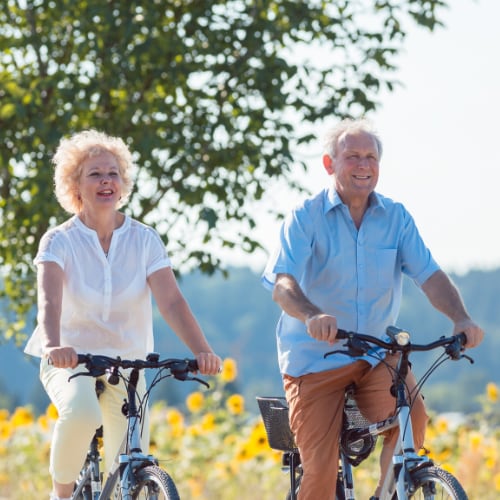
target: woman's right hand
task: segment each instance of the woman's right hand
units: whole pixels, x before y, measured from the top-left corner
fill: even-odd
[[[78,356],[74,348],[70,347],[63,347],[59,346],[57,347],[48,347],[44,349],[45,355],[49,359],[49,363],[58,368],[75,368],[78,363]]]

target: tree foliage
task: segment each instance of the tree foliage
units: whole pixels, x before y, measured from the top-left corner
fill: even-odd
[[[270,179],[286,179],[293,165],[292,146],[311,140],[306,126],[326,117],[357,116],[375,108],[379,91],[393,88],[395,60],[405,38],[405,23],[416,23],[433,29],[439,24],[438,15],[445,2],[434,0],[342,0],[336,1],[256,0],[5,0],[0,7],[0,197],[2,294],[8,298],[9,311],[4,311],[4,335],[8,337],[22,330],[27,311],[33,306],[35,293],[32,261],[39,239],[48,227],[67,218],[53,196],[51,157],[62,135],[93,127],[124,138],[137,156],[137,183],[126,212],[156,227],[181,266],[211,273],[222,267],[216,249],[237,247],[249,253],[260,245],[252,236],[252,205],[263,197]],[[327,57],[311,57],[318,50]]]

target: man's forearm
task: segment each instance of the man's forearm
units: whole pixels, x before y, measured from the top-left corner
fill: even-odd
[[[428,298],[433,307],[440,311],[448,317],[455,323],[470,319],[459,291],[447,274],[440,270],[436,272],[422,285],[422,289]]]
[[[290,274],[278,274],[273,291],[273,299],[287,314],[304,322],[309,318],[323,312],[306,297],[296,280]]]

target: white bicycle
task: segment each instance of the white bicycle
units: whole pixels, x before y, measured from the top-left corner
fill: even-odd
[[[340,350],[332,351],[324,356],[341,353],[352,357],[367,356],[375,357],[383,363],[383,357],[373,349],[374,345],[390,352],[401,354],[396,368],[387,367],[392,371],[393,384],[390,390],[395,398],[396,410],[394,415],[382,422],[370,423],[360,414],[353,397],[355,386],[347,387],[344,409],[343,429],[340,439],[340,455],[335,494],[336,500],[355,500],[352,467],[360,464],[373,450],[378,436],[388,429],[399,427],[399,439],[393,455],[392,465],[385,479],[380,496],[381,500],[423,499],[428,500],[467,500],[467,495],[457,479],[450,473],[435,465],[429,457],[416,453],[410,416],[411,404],[407,395],[405,380],[410,367],[409,358],[412,352],[440,349],[444,350],[422,377],[415,390],[420,391],[422,386],[439,365],[447,360],[472,359],[462,353],[466,338],[464,334],[439,339],[427,344],[411,344],[409,332],[391,326],[387,329],[388,341],[373,336],[339,330],[336,338],[347,340]],[[290,488],[286,500],[296,500],[303,472],[299,451],[295,444],[288,422],[288,407],[284,397],[258,397],[257,399],[271,448],[283,451],[283,465],[290,473]]]
[[[141,499],[166,500],[179,500],[179,494],[172,477],[164,470],[158,466],[158,461],[153,455],[147,455],[142,452],[140,439],[142,414],[146,406],[151,389],[161,380],[171,376],[178,380],[195,380],[209,388],[207,382],[189,375],[199,369],[196,360],[182,359],[170,359],[160,360],[158,354],[154,353],[147,356],[147,360],[125,360],[99,355],[78,355],[78,363],[86,365],[87,371],[81,372],[70,377],[84,376],[101,377],[106,375],[109,383],[116,386],[120,379],[124,380],[127,390],[127,397],[121,410],[128,420],[128,428],[122,452],[116,457],[110,473],[103,485],[102,483],[103,475],[99,468],[101,459],[99,452],[98,441],[102,434],[102,427],[97,430],[91,442],[84,466],[81,471],[72,496],[72,500],[137,500]],[[145,397],[139,402],[136,392],[139,372],[144,369],[156,369],[155,375],[148,387]],[[103,384],[96,380],[96,393],[102,392]],[[123,369],[131,369],[128,377],[123,374]]]

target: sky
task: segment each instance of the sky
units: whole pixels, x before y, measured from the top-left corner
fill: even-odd
[[[404,204],[414,218],[422,236],[436,259],[446,271],[461,274],[474,270],[486,270],[500,268],[500,209],[499,205],[500,171],[500,37],[498,25],[500,18],[500,0],[450,0],[451,7],[440,15],[446,25],[433,33],[415,26],[410,27],[403,51],[397,60],[398,70],[394,76],[404,84],[393,92],[383,96],[378,110],[368,116],[374,123],[382,139],[384,148],[377,191]],[[285,185],[269,189],[266,202],[256,208],[258,227],[254,236],[265,243],[266,251],[250,256],[234,256],[230,259],[260,271],[265,265],[267,254],[275,246],[280,224],[267,214],[267,206],[279,206],[285,211],[293,207],[301,197],[291,196]],[[325,130],[323,124],[313,131],[319,138],[310,145],[305,159],[308,167],[307,175],[297,169],[297,174],[306,187],[315,192],[332,182],[321,165],[321,143]]]

